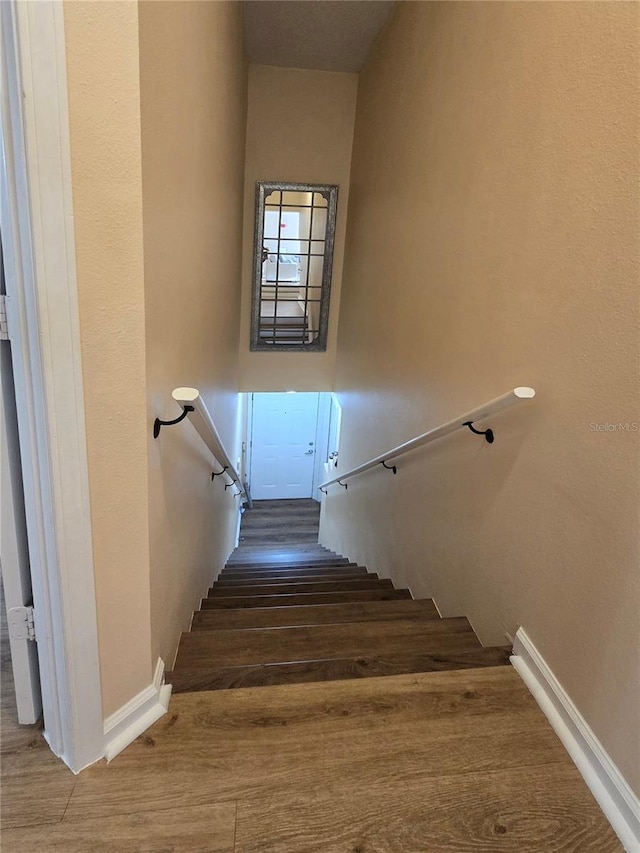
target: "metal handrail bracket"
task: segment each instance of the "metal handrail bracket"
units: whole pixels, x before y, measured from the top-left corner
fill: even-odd
[[[225,484],[225,490],[231,486],[235,486],[237,490],[233,495],[245,498],[246,494],[241,482],[241,477],[232,462],[225,448],[219,433],[198,389],[186,387],[173,389],[172,398],[187,411],[187,416],[191,423],[222,469],[218,472],[214,472],[217,479],[218,475]]]
[[[492,443],[494,439],[494,434],[492,430],[479,431],[473,427],[473,423],[495,414],[518,403],[531,399],[536,395],[532,387],[520,386],[446,423],[432,429],[379,455],[372,459],[332,479],[320,484],[319,488],[324,490],[329,486],[336,484],[346,486],[346,480],[382,464],[386,468],[392,469],[395,475],[395,466],[389,466],[389,462],[419,447],[427,444],[460,429],[468,428],[474,433],[484,435],[487,442]]]

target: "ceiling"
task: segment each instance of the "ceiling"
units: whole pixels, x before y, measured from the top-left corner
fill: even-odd
[[[244,0],[245,45],[249,62],[260,64],[330,71],[357,72],[361,69],[374,39],[389,16],[394,3],[383,0]]]

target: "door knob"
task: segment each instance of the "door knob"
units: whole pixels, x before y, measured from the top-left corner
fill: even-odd
[[[313,449],[309,449],[311,450],[306,451],[305,455],[313,455],[314,451]]]

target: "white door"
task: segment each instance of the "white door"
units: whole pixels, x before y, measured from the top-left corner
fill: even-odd
[[[253,409],[251,444],[251,495],[254,500],[293,498],[310,498],[312,494],[316,445],[319,393],[257,393],[252,395]]]
[[[1,410],[0,417],[0,562],[9,630],[9,639],[19,724],[31,724],[38,720],[42,712],[37,647],[34,639],[29,639],[25,621],[26,607],[32,605],[32,596],[19,445],[10,345],[9,340],[0,340]]]

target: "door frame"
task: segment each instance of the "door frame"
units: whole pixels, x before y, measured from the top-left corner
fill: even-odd
[[[316,453],[314,461],[314,470],[312,498],[321,504],[325,495],[320,491],[319,486],[325,479],[326,450],[330,423],[330,415],[333,395],[332,392],[320,392],[315,446],[316,448]]]
[[[2,223],[8,296],[7,317],[12,348],[23,470],[23,479],[42,692],[45,736],[52,750],[76,773],[104,755],[104,740],[83,393],[73,217],[63,4],[50,0],[32,4],[11,0],[1,4],[3,68],[2,116],[4,157],[2,197]]]

